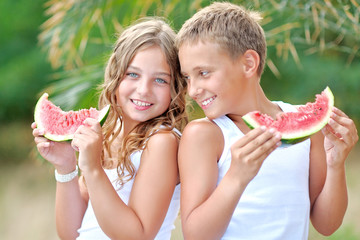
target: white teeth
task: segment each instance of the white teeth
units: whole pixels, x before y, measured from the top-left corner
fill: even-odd
[[[202,105],[205,106],[207,105],[215,99],[215,97],[212,97],[202,102]]]
[[[136,100],[133,100],[133,103],[138,106],[145,107],[145,106],[149,106],[152,104],[144,102]]]

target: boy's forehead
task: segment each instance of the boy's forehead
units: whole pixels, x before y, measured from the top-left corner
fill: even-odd
[[[191,51],[199,52],[203,51],[207,52],[209,49],[213,49],[218,51],[220,50],[224,50],[221,45],[215,42],[216,41],[204,40],[197,40],[193,41],[187,41],[182,43],[179,47],[179,53],[183,51],[184,49],[188,50],[191,49]]]
[[[208,67],[218,65],[219,61],[229,61],[231,58],[228,51],[224,50],[220,45],[211,41],[199,41],[195,42],[187,42],[179,46],[179,58],[182,71],[188,72],[189,71],[196,70],[197,68]]]
[[[181,59],[181,55],[188,54],[194,55],[199,54],[201,54],[201,56],[209,54],[221,53],[223,55],[228,55],[230,58],[230,54],[226,48],[220,44],[214,41],[208,40],[199,40],[195,41],[190,41],[184,42],[180,45],[178,49],[179,51],[179,56]]]

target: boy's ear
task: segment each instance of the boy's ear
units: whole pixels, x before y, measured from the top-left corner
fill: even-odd
[[[259,55],[256,51],[249,49],[243,55],[244,70],[246,75],[249,77],[251,77],[255,74],[257,74],[258,66],[259,68],[260,59]]]

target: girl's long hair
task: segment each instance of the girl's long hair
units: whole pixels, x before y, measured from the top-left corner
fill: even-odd
[[[174,127],[181,131],[187,122],[185,92],[186,94],[186,83],[180,75],[180,66],[175,45],[175,40],[176,34],[166,22],[163,18],[154,17],[150,18],[143,18],[124,30],[118,39],[108,62],[105,72],[104,82],[101,86],[102,90],[99,100],[99,109],[110,103],[110,110],[109,115],[103,127],[104,141],[103,139],[104,150],[102,156],[102,161],[103,167],[107,167],[107,162],[104,161],[105,157],[117,163],[119,179],[121,185],[133,178],[135,174],[135,169],[130,159],[131,154],[146,147],[147,139],[161,128],[161,131],[172,131]],[[167,62],[170,67],[172,80],[170,84],[171,98],[171,102],[168,109],[163,114],[145,122],[140,123],[126,136],[122,136],[121,141],[119,146],[114,146],[115,141],[119,135],[123,125],[122,118],[122,111],[117,102],[116,93],[120,82],[123,78],[130,63],[137,52],[149,46],[159,46],[162,50],[166,57]],[[112,149],[118,150],[116,156],[113,156]]]

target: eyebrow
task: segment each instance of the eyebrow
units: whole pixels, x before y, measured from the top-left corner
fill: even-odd
[[[161,72],[155,72],[155,74],[153,75],[158,76],[166,76],[171,77],[171,73],[165,72],[159,71]],[[131,65],[129,65],[128,69],[140,72],[142,72],[142,70],[138,67]]]
[[[212,70],[211,69],[213,68],[209,65],[199,65],[194,67],[189,71],[198,71],[202,69]],[[181,74],[184,74],[182,75],[187,74],[183,71],[181,71]]]

